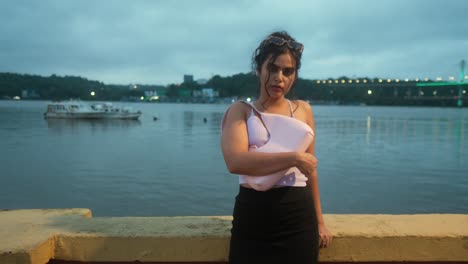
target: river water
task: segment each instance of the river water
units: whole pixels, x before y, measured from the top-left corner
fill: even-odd
[[[125,103],[144,113],[139,121],[124,121],[44,120],[43,115],[47,101],[0,101],[0,209],[41,208],[90,208],[95,216],[178,216],[201,215],[230,215],[238,186],[238,177],[227,172],[220,150],[220,121],[227,105]],[[318,169],[323,212],[330,214],[381,214],[468,213],[468,109],[349,106],[313,106],[317,132],[316,153],[320,163]]]

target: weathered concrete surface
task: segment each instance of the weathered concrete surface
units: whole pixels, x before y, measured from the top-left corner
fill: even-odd
[[[60,235],[57,239],[55,259],[87,261],[181,261],[225,260],[228,252],[231,217],[121,217],[111,218],[94,218],[87,221],[76,221],[59,224],[66,227],[71,231]]]
[[[56,235],[61,234],[64,230],[59,227],[54,227],[49,224],[60,219],[63,221],[74,219],[82,220],[84,218],[90,218],[92,215],[90,209],[61,209],[57,210],[51,209],[32,209],[30,210],[6,210],[0,211],[0,263],[4,264],[17,263],[29,263],[33,264],[40,263],[47,263],[49,259],[54,257],[55,241]]]
[[[84,261],[227,261],[231,222],[232,217],[103,217],[91,218],[91,212],[87,209],[66,209],[64,210],[26,210],[0,211],[0,263],[45,263],[52,258],[65,260]],[[320,250],[320,261],[468,261],[468,215],[427,214],[425,215],[325,215],[325,221],[335,237],[330,248]]]

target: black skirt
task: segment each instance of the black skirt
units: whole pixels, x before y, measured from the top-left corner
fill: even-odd
[[[233,215],[230,246],[229,263],[271,263],[306,264],[317,263],[318,255],[318,228],[312,193],[309,187],[287,187],[275,188],[265,192],[257,191],[241,186],[235,204]]]

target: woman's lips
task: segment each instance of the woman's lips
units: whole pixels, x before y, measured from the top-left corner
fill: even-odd
[[[273,85],[270,87],[275,91],[282,91],[283,89],[281,86]]]

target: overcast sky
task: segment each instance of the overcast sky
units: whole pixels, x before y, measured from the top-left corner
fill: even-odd
[[[420,78],[459,77],[459,64],[462,59],[468,60],[468,0],[308,0],[257,1],[185,0],[145,1],[47,0],[35,1],[0,0],[0,72],[10,72],[36,74],[47,76],[54,74],[79,76],[108,83],[121,84],[137,83],[144,84],[166,84],[182,82],[184,74],[193,74],[195,79],[208,79],[217,74],[224,76],[249,72],[252,52],[266,35],[276,30],[286,30],[305,46],[300,76],[307,79],[348,77]]]

